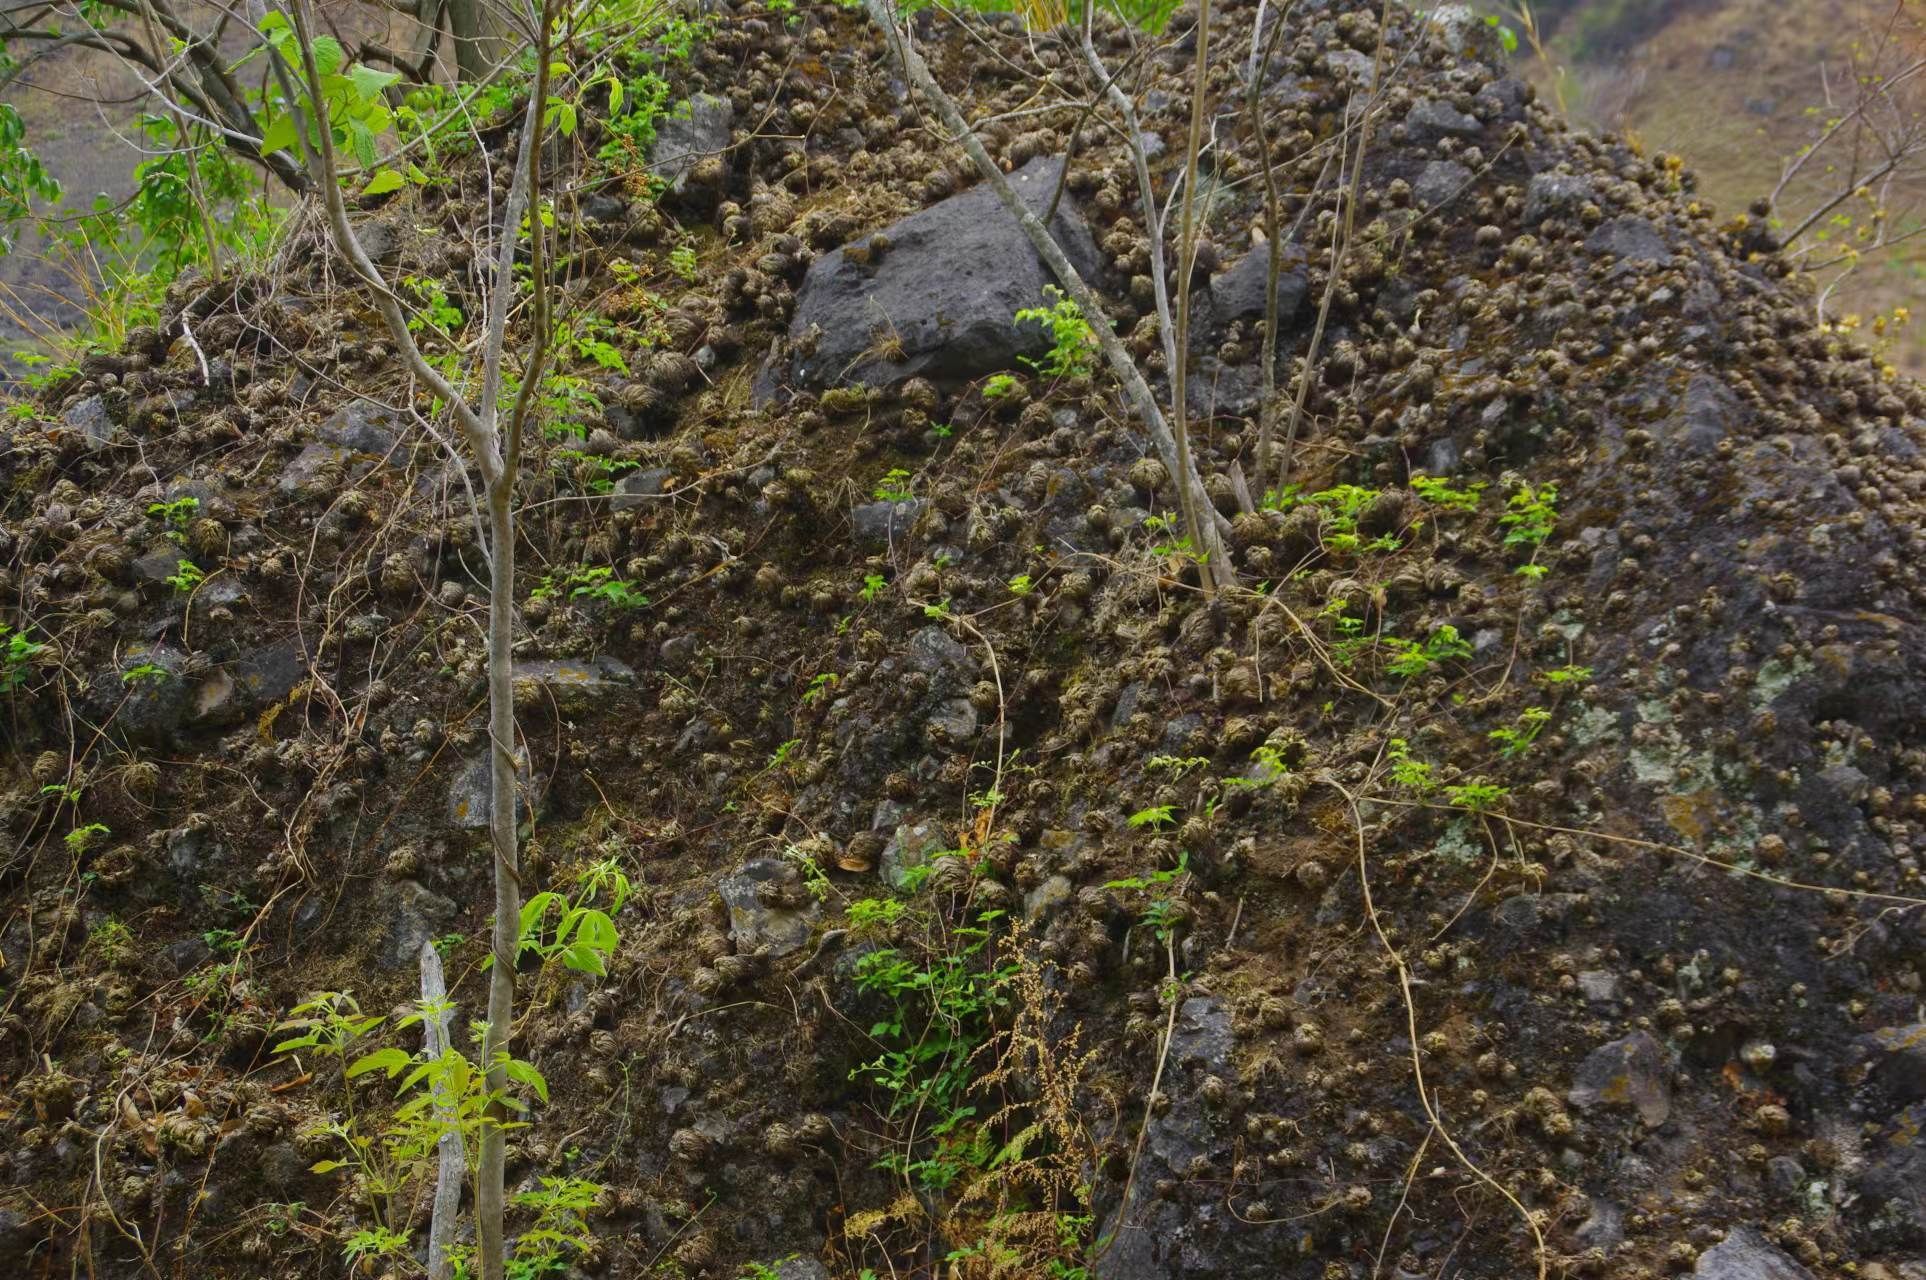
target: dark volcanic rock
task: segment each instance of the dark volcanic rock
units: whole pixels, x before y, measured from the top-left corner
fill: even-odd
[[[1595,199],[1595,187],[1589,178],[1565,173],[1549,172],[1535,175],[1528,184],[1523,219],[1526,226],[1535,228],[1548,217],[1571,217],[1586,203]]]
[[[980,184],[881,230],[888,247],[878,254],[867,237],[861,253],[830,251],[812,263],[802,284],[789,335],[792,359],[766,369],[757,396],[766,401],[784,383],[817,388],[845,382],[892,385],[916,374],[942,380],[963,380],[1015,366],[1018,355],[1040,356],[1050,345],[1041,326],[1014,323],[1017,310],[1046,305],[1045,287],[1056,282],[988,184]],[[1051,229],[1080,273],[1093,280],[1101,266],[1097,251],[1074,200],[1065,195]],[[1008,177],[1028,207],[1041,216],[1054,194],[1063,162],[1040,156]]]
[[[418,963],[418,953],[423,943],[435,937],[438,931],[454,919],[457,909],[453,902],[412,880],[404,880],[387,888],[382,895],[384,918],[378,955],[381,964],[388,969],[413,969]]]
[[[610,500],[610,510],[620,511],[648,507],[651,499],[662,495],[673,477],[673,472],[664,468],[648,468],[630,472],[616,481]]]
[[[1266,310],[1266,294],[1269,271],[1269,248],[1260,244],[1249,251],[1223,272],[1212,278],[1209,287],[1214,319],[1220,326],[1236,320],[1262,319]],[[1306,273],[1294,258],[1289,246],[1284,246],[1278,281],[1278,309],[1280,336],[1290,331],[1291,324],[1302,306],[1308,286]]]
[[[851,511],[852,531],[856,540],[865,546],[887,547],[907,534],[926,505],[922,499],[912,499],[898,502],[880,501],[858,505]]]
[[[1205,1094],[1206,1080],[1235,1081],[1237,1072],[1230,1059],[1233,1042],[1230,1012],[1209,996],[1185,998],[1177,1012],[1162,1089],[1172,1104],[1149,1121],[1140,1168],[1128,1202],[1114,1210],[1104,1233],[1115,1241],[1105,1259],[1104,1275],[1125,1280],[1161,1280],[1259,1272],[1241,1270],[1275,1258],[1285,1248],[1286,1230],[1279,1225],[1249,1227],[1236,1220],[1222,1196],[1188,1180],[1194,1166],[1223,1157],[1233,1136],[1215,1121]]]
[[[1593,254],[1610,255],[1627,262],[1658,263],[1670,260],[1671,252],[1662,233],[1649,221],[1633,214],[1613,219],[1599,226],[1587,239],[1586,246]]]
[[[1433,142],[1443,137],[1472,138],[1481,133],[1484,126],[1478,119],[1459,111],[1438,98],[1425,98],[1414,105],[1406,117],[1404,126],[1411,142]]]
[[[1426,164],[1412,183],[1412,192],[1418,205],[1424,210],[1434,210],[1442,208],[1467,192],[1475,176],[1470,170],[1454,161],[1434,161]]]
[[[93,447],[100,448],[112,442],[117,429],[109,414],[104,398],[98,394],[78,400],[61,414],[61,424],[68,429],[81,433]]]
[[[300,638],[294,638],[256,648],[208,674],[194,690],[193,715],[197,722],[230,723],[246,715],[257,713],[285,699],[310,674],[306,654]]]

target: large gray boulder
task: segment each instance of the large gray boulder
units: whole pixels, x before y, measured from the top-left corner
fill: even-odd
[[[1042,325],[1014,322],[1017,310],[1046,305],[1045,287],[1057,282],[988,184],[981,183],[881,230],[880,235],[820,256],[809,267],[790,326],[789,358],[772,360],[757,385],[758,401],[767,402],[784,386],[818,388],[851,382],[889,387],[915,375],[958,382],[1016,366],[1018,356],[1040,356],[1050,345]],[[1080,275],[1093,281],[1102,260],[1073,198],[1065,194],[1049,227]],[[1008,177],[1027,206],[1040,217],[1054,195],[1063,161],[1039,156]]]

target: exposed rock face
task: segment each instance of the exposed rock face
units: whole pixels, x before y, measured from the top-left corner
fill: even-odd
[[[516,660],[525,891],[577,895],[627,876],[608,979],[531,969],[515,1046],[554,1086],[515,1141],[517,1179],[594,1169],[610,1188],[590,1220],[606,1274],[924,1275],[992,1233],[1014,1280],[1075,1266],[1139,1280],[1325,1278],[1536,1275],[1536,1244],[1520,1216],[1461,1171],[1414,1090],[1414,1059],[1450,1137],[1533,1215],[1554,1271],[1788,1280],[1822,1272],[1914,1280],[1926,1241],[1920,851],[1926,826],[1926,395],[1781,282],[1794,264],[1700,204],[1676,165],[1564,129],[1492,60],[1483,19],[1462,11],[1429,25],[1362,0],[1301,5],[1266,88],[1284,129],[1338,137],[1380,50],[1395,103],[1363,169],[1360,237],[1332,285],[1326,346],[1309,379],[1292,489],[1249,511],[1264,230],[1245,129],[1219,128],[1206,219],[1216,261],[1195,281],[1196,451],[1238,585],[1205,602],[1175,532],[1169,483],[1103,371],[990,400],[962,379],[1007,367],[1041,338],[1011,322],[1047,282],[1000,209],[928,132],[869,29],[837,7],[802,1],[796,27],[750,13],[720,24],[671,90],[726,99],[743,145],[691,162],[681,198],[642,201],[621,174],[558,156],[584,198],[567,279],[606,310],[629,374],[558,356],[604,407],[526,476]],[[274,1062],[267,1027],[317,987],[347,985],[374,1012],[414,997],[413,946],[440,938],[468,1015],[489,920],[483,555],[456,468],[425,466],[395,367],[325,253],[277,274],[177,290],[218,374],[155,330],[0,419],[0,579],[12,629],[0,825],[0,1273],[144,1277],[161,1255],[241,1276],[332,1264],[308,1229],[359,1212],[326,1126],[344,1114],[338,1074]],[[987,144],[1040,203],[1078,119],[1008,72],[1061,51],[1001,17],[949,34],[919,19],[932,62],[995,123]],[[1119,335],[1161,379],[1129,159],[1102,129],[1079,138],[1066,186]],[[467,290],[475,267],[435,225],[482,225],[505,137],[451,160],[450,183],[397,193],[384,252],[396,270]],[[1287,258],[1280,380],[1292,387],[1330,271],[1328,187]],[[1143,122],[1172,166],[1191,71],[1182,29],[1143,65]],[[536,580],[582,567],[617,573],[652,604],[529,595]],[[130,1231],[75,1236],[59,1205],[103,1205]],[[749,380],[773,350],[774,383],[823,393],[751,407]],[[1224,0],[1212,45],[1237,49],[1257,6]],[[872,352],[883,294],[907,345]],[[186,552],[211,575],[191,593],[167,583]],[[310,1209],[285,1237],[260,1225],[298,1199]],[[670,246],[700,250],[688,288],[666,263]],[[1291,190],[1311,191],[1321,158],[1289,161]]]
[[[1595,254],[1609,255],[1629,263],[1660,263],[1670,260],[1671,253],[1663,236],[1649,221],[1635,216],[1615,218],[1601,226],[1586,240],[1586,247]]]
[[[1754,1227],[1746,1226],[1733,1230],[1723,1242],[1701,1255],[1693,1274],[1696,1280],[1812,1280],[1813,1273],[1767,1241]]]
[[[1476,117],[1460,112],[1447,103],[1437,98],[1425,98],[1416,103],[1407,115],[1404,126],[1409,140],[1420,143],[1429,143],[1445,137],[1472,138],[1481,134],[1484,126]]]
[[[102,396],[94,395],[82,399],[62,412],[62,421],[65,426],[82,434],[93,447],[102,447],[111,442],[115,433],[115,427]]]
[[[1209,289],[1213,319],[1220,325],[1240,320],[1261,322],[1266,312],[1270,251],[1261,245],[1253,248],[1223,272],[1211,279]],[[1278,283],[1278,312],[1280,337],[1291,330],[1304,301],[1308,285],[1307,275],[1297,258],[1301,250],[1288,249],[1281,259]]]
[[[718,890],[729,911],[731,937],[739,951],[777,957],[793,954],[807,942],[813,922],[821,915],[821,905],[809,896],[795,864],[778,859],[755,859],[720,881]]]
[[[398,882],[385,898],[386,921],[380,943],[379,958],[384,967],[396,970],[411,970],[416,966],[418,953],[423,943],[432,940],[440,930],[455,918],[458,910],[452,901],[411,880]]]
[[[632,668],[616,659],[603,655],[587,660],[533,660],[516,664],[514,672],[515,694],[518,705],[529,705],[542,698],[551,698],[560,709],[575,712],[606,705],[633,692],[636,677]]]
[[[1163,1090],[1170,1101],[1168,1109],[1150,1119],[1141,1166],[1129,1199],[1107,1224],[1104,1234],[1115,1240],[1105,1259],[1105,1273],[1128,1280],[1161,1280],[1165,1277],[1198,1277],[1250,1266],[1282,1245],[1278,1224],[1262,1224],[1252,1231],[1230,1216],[1220,1198],[1190,1193],[1190,1173],[1200,1163],[1220,1157],[1232,1139],[1214,1119],[1205,1091],[1237,1078],[1231,1055],[1234,1041],[1229,1013],[1214,1000],[1193,996],[1180,1005],[1169,1048]],[[1175,1200],[1159,1191],[1173,1186],[1184,1189]]]
[[[282,702],[309,676],[308,658],[300,640],[295,638],[255,648],[208,674],[194,690],[194,718],[209,723],[231,723],[249,715],[257,715]]]
[[[1050,345],[1041,326],[1013,322],[1017,310],[1048,305],[1045,287],[1056,282],[988,184],[980,184],[887,227],[875,236],[824,254],[812,263],[798,291],[796,311],[789,327],[791,355],[765,372],[757,390],[765,400],[783,386],[822,387],[854,382],[888,387],[916,375],[953,382],[1016,367],[1018,356],[1040,356]],[[1100,259],[1074,199],[1066,194],[1050,227],[1074,264],[1087,279],[1099,276]],[[1008,176],[1028,208],[1041,217],[1057,189],[1063,162],[1040,156]]]
[[[489,756],[483,752],[460,766],[451,782],[446,803],[447,822],[455,828],[471,831],[485,830],[489,825],[492,808],[492,776]],[[530,774],[526,751],[518,753],[520,781],[517,791],[517,821],[524,820],[540,807],[542,780]]]
[[[698,93],[658,121],[649,159],[651,171],[668,183],[671,191],[679,195],[689,187],[692,176],[706,160],[722,164],[731,140],[733,105],[727,98],[707,93]]]
[[[1528,226],[1536,227],[1549,217],[1571,217],[1595,197],[1595,189],[1590,178],[1574,174],[1549,172],[1535,175],[1527,186],[1523,221]]]

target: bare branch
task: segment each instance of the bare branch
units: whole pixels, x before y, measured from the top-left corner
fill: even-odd
[[[866,11],[884,34],[910,82],[924,95],[956,142],[960,144],[1072,300],[1092,321],[1091,330],[1133,410],[1142,418],[1174,484],[1215,517],[1196,472],[1177,451],[1175,439],[1147,381],[1103,317],[1102,304],[1045,227],[1023,202],[948,95],[937,84],[927,65],[899,27],[892,0],[865,0]],[[1207,519],[1199,530],[1207,574],[1231,575],[1220,518]]]

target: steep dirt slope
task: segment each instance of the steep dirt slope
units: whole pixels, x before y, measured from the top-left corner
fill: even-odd
[[[1731,241],[1680,165],[1556,128],[1468,25],[1383,32],[1389,87],[1313,393],[1297,489],[1270,510],[1240,512],[1230,466],[1252,466],[1250,422],[1226,411],[1199,425],[1200,466],[1230,523],[1241,588],[1208,601],[1163,527],[1172,491],[1102,376],[1041,377],[1014,360],[1037,340],[1016,328],[935,375],[892,379],[925,337],[909,318],[816,311],[808,292],[847,268],[960,293],[943,272],[1024,273],[1020,255],[957,264],[896,221],[952,217],[973,187],[854,16],[829,6],[724,20],[675,85],[734,133],[656,209],[592,170],[562,206],[583,296],[610,319],[654,318],[622,377],[582,367],[604,408],[528,480],[521,725],[533,789],[528,886],[574,893],[609,859],[634,881],[607,980],[530,967],[517,1043],[554,1092],[513,1140],[512,1181],[573,1174],[605,1183],[582,1272],[620,1277],[861,1274],[1169,1277],[1914,1276],[1926,1236],[1918,841],[1926,810],[1920,390],[1845,336],[1817,333],[1767,245]],[[477,1009],[486,908],[479,561],[462,491],[376,321],[309,228],[267,279],[179,288],[167,328],[87,367],[8,427],[5,586],[15,624],[44,649],[11,668],[0,986],[0,1271],[25,1275],[330,1276],[379,1197],[326,1125],[380,1123],[393,1086],[271,1051],[273,1023],[315,990],[351,990],[372,1014],[412,999],[420,943],[443,939],[455,1001]],[[1376,6],[1302,4],[1265,94],[1293,215],[1378,48]],[[1256,341],[1243,259],[1261,198],[1246,122],[1220,118],[1198,351],[1215,404],[1248,402]],[[1087,222],[1119,329],[1154,367],[1130,168],[1109,133],[1076,146],[1062,216]],[[485,174],[470,157],[447,185],[365,215],[382,259],[464,301]],[[1033,102],[1026,66],[1070,72],[1065,52],[1002,21],[920,28],[939,75],[988,115]],[[1290,254],[1288,357],[1303,352],[1328,281],[1329,191]],[[1171,166],[1187,113],[1187,42],[1152,60],[1146,119]],[[992,148],[1012,170],[1064,152],[1072,111],[998,123]],[[835,326],[791,323],[821,313],[870,335],[869,388],[809,360]],[[1235,109],[1253,8],[1221,12],[1215,85]],[[665,262],[683,233],[702,255],[693,286]],[[892,957],[931,978],[878,992]],[[900,1101],[941,1069],[972,1083]],[[979,1002],[933,1018],[930,986]]]

